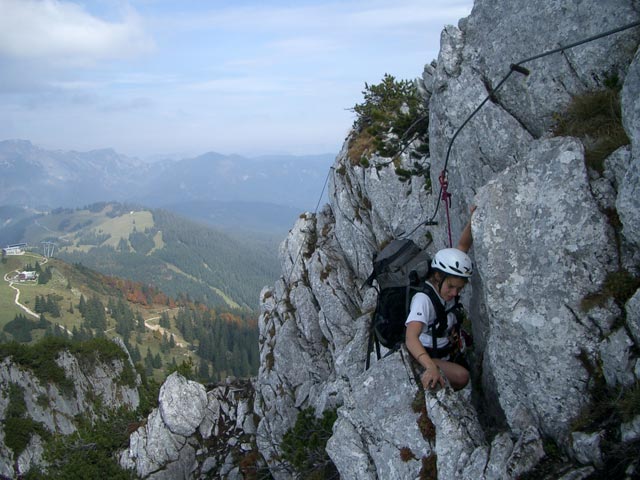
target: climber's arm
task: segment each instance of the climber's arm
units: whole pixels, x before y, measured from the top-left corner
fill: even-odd
[[[421,380],[424,388],[435,388],[438,383],[443,387],[445,386],[444,379],[441,377],[439,369],[429,355],[419,339],[419,336],[422,330],[423,323],[415,321],[407,322],[406,328],[405,343],[407,348],[411,354],[416,360],[425,370],[421,376]]]
[[[471,218],[476,208],[475,204],[470,207],[470,216],[469,220],[463,229],[457,247],[460,250],[466,253],[469,251],[472,245],[473,241],[471,227]]]

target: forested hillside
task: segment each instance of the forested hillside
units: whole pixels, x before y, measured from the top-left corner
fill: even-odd
[[[62,337],[70,341],[83,341],[99,338],[121,337],[133,360],[147,377],[161,380],[170,372],[175,370],[204,382],[218,381],[228,376],[247,377],[256,373],[258,364],[256,314],[248,310],[213,309],[203,304],[187,300],[186,295],[175,299],[153,286],[100,274],[82,265],[71,265],[59,260],[46,258],[28,252],[23,255],[4,257],[0,265],[0,273],[4,280],[0,284],[0,344],[11,342],[30,344],[51,336]],[[33,280],[20,280],[19,272],[35,271],[38,277]]]
[[[256,309],[261,288],[277,277],[277,238],[240,236],[234,237],[163,210],[151,210],[124,204],[99,203],[80,209],[57,209],[47,213],[20,215],[7,209],[0,235],[2,243],[26,242],[37,247],[44,241],[56,245],[55,255],[70,263],[79,263],[106,274],[126,278],[146,284],[152,284],[172,297],[196,300],[211,306]]]

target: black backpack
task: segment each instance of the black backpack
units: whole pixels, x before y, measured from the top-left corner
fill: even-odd
[[[381,359],[380,344],[391,351],[390,353],[399,349],[405,340],[405,322],[408,315],[411,299],[416,292],[423,292],[430,297],[436,311],[437,319],[433,326],[432,337],[442,337],[447,327],[447,313],[437,297],[435,291],[424,284],[429,273],[431,261],[430,256],[410,239],[395,239],[373,256],[373,271],[364,284],[373,286],[373,279],[378,283],[378,298],[376,308],[371,322],[367,353],[366,368],[369,368],[371,354],[375,347],[377,358]],[[460,304],[456,301],[456,308]]]

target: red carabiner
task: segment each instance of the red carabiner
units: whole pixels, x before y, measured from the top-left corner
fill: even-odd
[[[451,194],[447,191],[448,187],[448,181],[447,177],[446,170],[443,170],[439,176],[439,180],[442,192],[441,199],[445,204],[445,207],[447,219],[448,233],[449,247],[452,248],[452,242],[451,227],[449,209],[451,205]]]
[[[447,174],[446,170],[443,170],[440,175],[439,178],[442,194],[441,199],[446,202],[447,206],[451,206],[451,194],[447,192],[448,187],[448,183]]]

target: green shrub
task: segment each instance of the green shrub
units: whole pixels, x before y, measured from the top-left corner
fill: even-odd
[[[3,429],[5,436],[5,445],[12,450],[16,459],[22,453],[28,444],[31,437],[34,433],[38,433],[42,438],[46,438],[48,433],[42,425],[27,416],[27,408],[24,399],[24,393],[23,388],[16,384],[10,383],[8,391],[9,402],[5,414]]]
[[[106,363],[116,360],[123,361],[125,371],[121,373],[120,381],[124,384],[133,385],[132,380],[135,381],[135,376],[127,360],[127,355],[116,343],[104,338],[97,338],[80,342],[63,337],[47,336],[37,343],[30,345],[13,342],[0,345],[0,358],[12,357],[14,362],[25,369],[31,370],[43,384],[54,383],[64,390],[73,390],[73,382],[66,378],[64,370],[55,361],[61,351],[66,350],[77,357],[80,362],[89,366],[98,361],[102,361]]]
[[[563,455],[561,450],[553,439],[544,439],[543,441],[544,457],[533,469],[518,476],[518,480],[538,480],[543,478],[548,479],[553,479],[558,478],[567,470],[567,458]]]
[[[589,375],[588,389],[590,397],[590,401],[573,421],[571,426],[573,431],[597,431],[605,427],[609,427],[613,424],[630,421],[640,414],[640,382],[636,381],[634,385],[627,387],[620,386],[616,387],[611,387],[606,383],[600,359],[591,360],[584,349],[577,357]]]
[[[126,352],[116,343],[104,337],[98,337],[80,342],[69,341],[66,348],[73,354],[83,360],[94,362],[101,361],[106,363],[117,360],[124,361],[128,359]]]
[[[360,133],[353,138],[349,147],[349,154],[353,162],[361,163],[364,156],[366,158],[377,151],[383,157],[392,158],[399,154],[411,140],[418,138],[423,142],[424,156],[428,155],[428,109],[414,82],[406,80],[397,80],[389,74],[385,74],[381,83],[376,85],[369,85],[365,83],[365,90],[363,90],[364,102],[356,105],[352,109],[357,115],[353,128]]]
[[[147,417],[152,410],[158,406],[158,402],[159,392],[161,385],[152,378],[154,377],[147,377],[144,367],[140,364],[136,364],[136,373],[140,374],[141,380],[141,384],[138,388],[140,399],[138,410],[139,415]]]
[[[601,447],[604,464],[593,478],[627,478],[631,467],[637,474],[637,463],[639,442],[623,443],[619,442],[619,427],[621,423],[630,421],[640,414],[640,381],[629,387],[609,387],[605,380],[600,360],[591,361],[587,353],[583,351],[578,357],[585,369],[589,374],[589,384],[590,402],[585,406],[571,424],[572,431],[593,432],[603,432],[603,440]],[[544,475],[534,475],[526,478],[552,478]]]
[[[326,444],[332,433],[332,428],[338,414],[335,409],[324,411],[322,418],[316,418],[312,408],[310,407],[299,412],[295,425],[284,434],[282,442],[282,458],[294,468],[301,478],[314,479],[337,478],[337,470],[325,450]]]
[[[127,480],[136,478],[134,474],[121,468],[116,459],[116,453],[127,445],[131,425],[137,425],[135,413],[123,409],[110,413],[104,420],[100,420],[93,423],[81,421],[76,434],[66,436],[62,435],[49,442],[46,447],[45,458],[50,465],[45,476],[35,476],[32,478],[53,479],[70,479],[105,478],[117,480]]]
[[[63,389],[73,389],[73,383],[66,378],[64,370],[56,364],[55,360],[60,350],[66,347],[69,341],[60,337],[45,337],[44,339],[35,344],[31,345],[22,344],[15,342],[0,345],[0,358],[12,357],[13,361],[18,365],[33,372],[36,377],[44,384],[53,383],[59,386]]]

